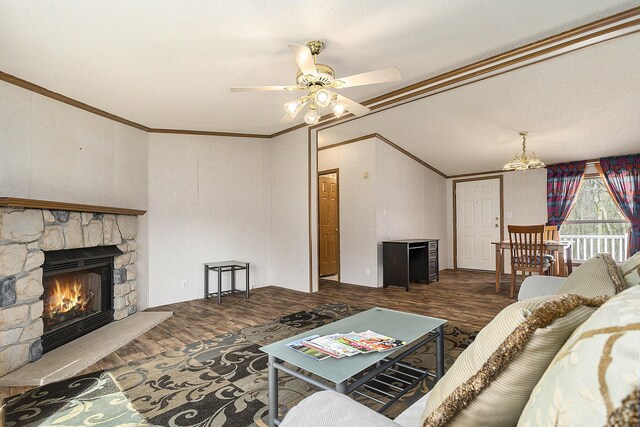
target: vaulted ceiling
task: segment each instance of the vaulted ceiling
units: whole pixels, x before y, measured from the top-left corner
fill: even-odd
[[[529,131],[528,149],[537,152],[547,164],[640,152],[640,103],[637,98],[640,93],[640,33],[634,33],[446,92],[424,98],[320,131],[318,137],[319,146],[325,146],[374,133],[378,133],[448,175],[493,171],[501,168],[521,147],[520,131]]]
[[[639,5],[639,1],[526,0],[490,2],[405,0],[401,2],[378,0],[359,1],[257,0],[176,1],[138,0],[71,1],[7,0],[0,2],[0,70],[69,97],[149,127],[271,134],[288,126],[281,124],[282,104],[293,96],[287,93],[229,93],[231,86],[294,83],[296,67],[286,45],[320,39],[327,45],[319,60],[332,66],[340,76],[397,65],[404,75],[400,82],[343,90],[346,96],[362,101],[460,66]],[[444,166],[448,160],[429,144],[412,148],[447,173],[488,168],[492,157],[517,150],[517,130],[532,130],[531,146],[552,161],[556,159],[552,146],[575,137],[574,145],[597,138],[600,145],[607,142],[588,125],[596,117],[602,129],[623,128],[617,138],[625,141],[638,133],[631,115],[639,113],[629,94],[637,90],[638,55],[604,54],[595,59],[615,62],[592,64],[578,51],[565,58],[576,58],[573,64],[563,57],[548,62],[559,67],[550,71],[541,64],[429,98],[425,105],[417,101],[401,123],[416,125],[411,132],[370,128],[368,133],[379,132],[404,141],[436,141],[440,144],[462,144],[457,162],[471,162],[466,166]],[[627,43],[619,48],[639,52],[638,36],[630,36],[601,46]],[[607,73],[615,75],[612,87],[599,84]],[[606,99],[606,113],[598,115],[604,97],[612,91],[617,96]],[[587,101],[577,103],[566,98],[579,97]],[[545,92],[537,90],[548,83],[551,88]],[[468,145],[483,149],[467,152]]]

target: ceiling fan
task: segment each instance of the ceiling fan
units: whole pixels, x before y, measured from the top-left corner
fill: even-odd
[[[330,107],[336,117],[340,117],[347,111],[359,116],[363,116],[369,112],[369,108],[350,99],[332,91],[332,89],[336,89],[395,81],[401,79],[400,70],[396,67],[386,68],[340,78],[336,78],[334,70],[328,66],[317,62],[317,57],[324,47],[324,43],[320,41],[310,41],[306,45],[288,44],[289,48],[294,57],[299,69],[297,73],[295,86],[259,86],[237,87],[231,88],[231,92],[254,91],[305,91],[306,94],[284,104],[285,114],[281,121],[286,122],[293,120],[307,103],[308,109],[304,118],[306,123],[311,125],[319,123],[320,118],[318,107]]]

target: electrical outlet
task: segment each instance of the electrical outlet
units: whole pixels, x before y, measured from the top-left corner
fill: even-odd
[[[370,269],[368,268],[365,269],[365,274],[368,276],[370,276]]]
[[[186,280],[182,280],[181,283],[183,289],[186,288],[187,282]]]

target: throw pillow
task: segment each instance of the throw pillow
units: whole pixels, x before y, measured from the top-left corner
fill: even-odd
[[[640,286],[634,286],[609,300],[575,331],[558,353],[533,391],[517,426],[570,426],[637,425],[624,423],[610,424],[611,420],[637,419],[638,378],[640,374]]]
[[[459,426],[497,425],[502,426],[515,425],[533,389],[558,351],[573,331],[593,313],[593,307],[600,306],[608,297],[589,298],[576,295],[557,295],[530,299],[512,304],[499,313],[478,335],[474,341],[458,358],[443,378],[437,382],[430,394],[423,416],[425,427],[446,425]]]
[[[631,393],[622,400],[622,405],[609,414],[609,418],[605,427],[636,426],[640,426],[640,388],[636,387]]]
[[[604,295],[612,296],[624,290],[624,282],[620,274],[619,268],[616,263],[610,255],[606,253],[600,253],[586,261],[572,273],[562,285],[557,289],[556,294],[576,294],[589,297]]]
[[[638,252],[625,261],[624,261],[620,267],[621,272],[627,288],[636,285],[640,285],[640,252]]]

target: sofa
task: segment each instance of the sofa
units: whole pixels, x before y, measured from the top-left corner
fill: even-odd
[[[568,278],[561,277],[538,275],[533,275],[528,277],[522,282],[517,298],[518,301],[549,295],[554,295],[565,282]]]
[[[289,411],[280,425],[284,427],[302,426],[315,427],[369,426],[376,427],[467,426],[512,425],[523,426],[615,426],[638,425],[638,409],[640,398],[640,285],[640,252],[620,265],[616,264],[608,254],[599,254],[584,263],[567,278],[531,276],[523,282],[516,302],[505,309],[479,333],[476,339],[457,359],[454,364],[432,390],[392,420],[345,396],[332,391],[320,391],[304,399]]]

